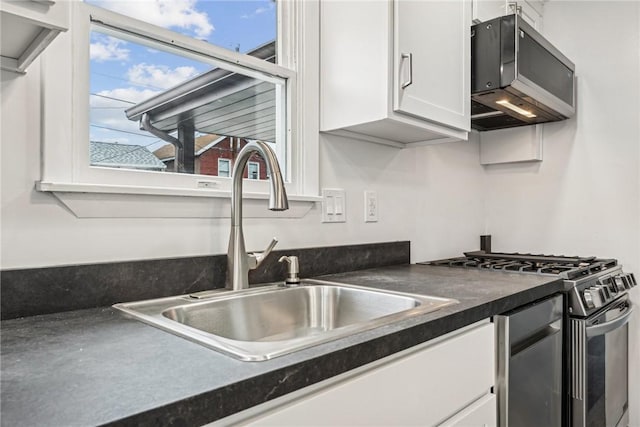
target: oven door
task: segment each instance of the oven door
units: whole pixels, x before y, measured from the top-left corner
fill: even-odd
[[[582,427],[627,426],[628,419],[628,322],[633,310],[627,295],[609,305],[605,310],[585,319],[571,319],[572,373],[572,425]]]

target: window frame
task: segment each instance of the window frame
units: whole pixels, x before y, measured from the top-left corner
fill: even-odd
[[[218,177],[225,177],[229,178],[231,174],[231,160],[229,159],[223,158],[219,158],[217,159],[218,163]],[[226,170],[227,175],[220,175],[220,167],[221,163],[226,163],[227,165],[227,172]]]
[[[248,161],[246,166],[247,170],[247,179],[252,180],[259,180],[260,178],[260,162]],[[250,167],[253,166],[256,168],[257,177],[255,178],[251,178],[251,172]]]
[[[317,112],[317,69],[312,72],[317,60],[312,54],[310,68],[305,65],[305,46],[319,42],[317,19],[319,6],[317,1],[304,2],[282,1],[278,3],[278,53],[280,66],[147,24],[76,0],[67,3],[71,14],[71,28],[57,44],[44,53],[42,61],[43,99],[43,142],[41,179],[36,186],[39,191],[94,193],[124,194],[185,195],[229,198],[231,188],[230,178],[192,174],[191,175],[105,168],[90,166],[88,161],[89,137],[89,71],[90,17],[101,22],[138,33],[159,35],[165,43],[192,51],[200,51],[225,63],[225,68],[253,69],[257,72],[286,79],[287,113],[287,191],[294,199],[318,201],[318,125],[316,116],[311,122],[304,114]],[[245,183],[245,196],[261,198],[268,193],[268,182],[247,179]],[[301,71],[312,76],[303,86]],[[315,57],[319,52],[314,48]]]

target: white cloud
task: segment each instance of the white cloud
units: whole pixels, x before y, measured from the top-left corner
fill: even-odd
[[[269,11],[273,10],[275,6],[274,6],[273,2],[270,1],[267,7],[263,6],[262,6],[255,9],[253,13],[249,14],[242,15],[241,18],[246,19],[248,19],[262,14]]]
[[[198,71],[193,67],[183,66],[172,68],[162,65],[157,65],[141,63],[133,66],[127,72],[127,77],[131,83],[161,89],[167,89],[175,86],[197,75]]]
[[[131,86],[99,91],[90,98],[90,121],[92,125],[91,130],[91,139],[101,141],[117,141],[121,143],[129,142],[140,145],[147,145],[154,142],[155,137],[136,136],[135,134],[151,136],[139,129],[139,122],[127,119],[125,110],[139,103],[157,95],[166,89],[181,83],[198,74],[197,70],[192,67],[181,67],[171,68],[166,66],[140,63],[128,69],[126,76],[131,84],[140,85],[144,88],[138,88]],[[107,129],[121,130],[130,133],[115,132]]]
[[[142,0],[132,1],[98,1],[92,2],[99,6],[149,23],[167,28],[178,28],[186,30],[191,30],[197,37],[204,38],[211,34],[214,29],[214,27],[209,20],[207,13],[196,10],[196,0]]]
[[[100,62],[115,60],[128,60],[130,51],[128,49],[121,47],[126,44],[126,42],[109,36],[97,37],[94,42],[90,43],[90,59]]]

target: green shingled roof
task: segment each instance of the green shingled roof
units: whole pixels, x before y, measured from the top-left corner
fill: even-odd
[[[165,170],[167,166],[145,147],[137,145],[90,141],[90,158],[92,166],[98,166],[128,168],[151,170]]]

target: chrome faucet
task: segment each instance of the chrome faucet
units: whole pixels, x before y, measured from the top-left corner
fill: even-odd
[[[243,175],[246,164],[253,154],[258,154],[265,160],[268,173],[270,177],[270,187],[269,210],[280,211],[289,209],[288,201],[280,168],[276,155],[266,143],[259,141],[253,141],[244,146],[238,155],[232,173],[231,222],[231,228],[227,259],[227,274],[226,287],[235,290],[245,289],[249,287],[248,276],[248,270],[257,268],[268,255],[277,243],[277,238],[273,239],[265,251],[256,253],[246,253],[242,224],[242,191]]]

